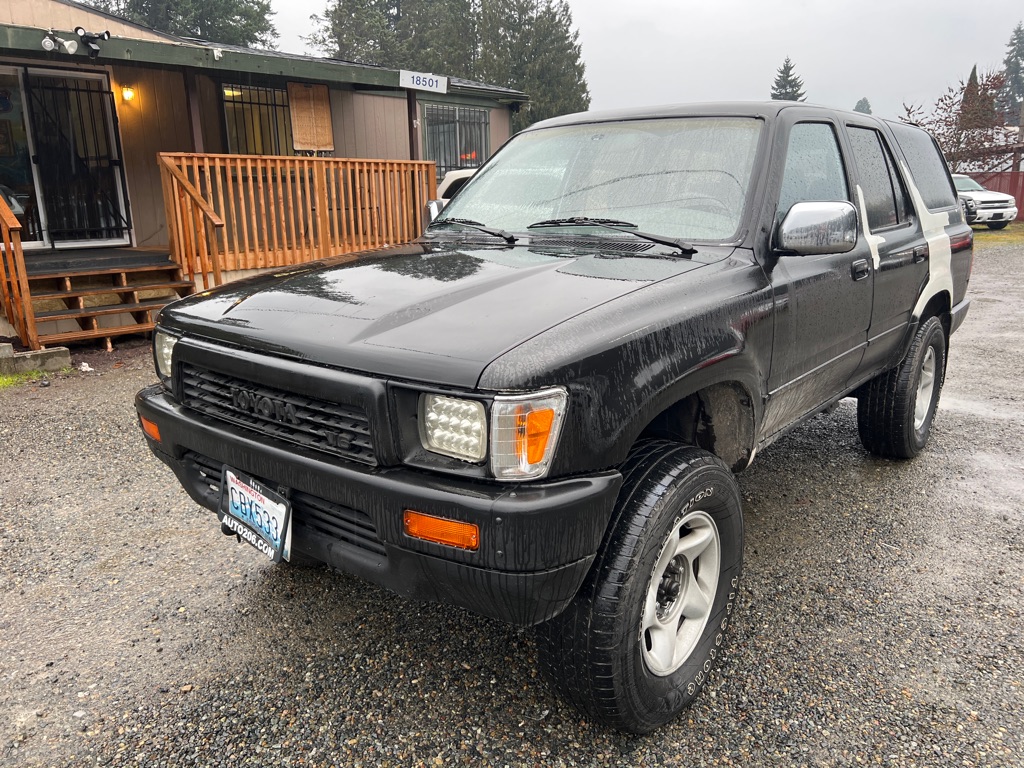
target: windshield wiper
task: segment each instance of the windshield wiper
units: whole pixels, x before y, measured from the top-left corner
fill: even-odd
[[[686,256],[696,253],[697,249],[689,242],[679,239],[639,231],[634,229],[637,225],[627,222],[613,219],[581,217],[572,217],[570,218],[542,220],[529,225],[527,229],[542,228],[550,228],[576,226],[595,226],[610,229],[628,234],[657,243],[677,248]]]
[[[479,222],[470,219],[454,218],[437,219],[428,226],[427,230],[437,226],[450,223],[456,224],[472,228],[492,236],[501,238],[511,245],[517,242],[518,238],[501,229],[488,227]]]
[[[611,226],[635,228],[638,226],[630,222],[608,218],[586,217],[571,217],[569,218],[549,219],[536,222],[528,226],[528,228],[554,227],[569,226]]]

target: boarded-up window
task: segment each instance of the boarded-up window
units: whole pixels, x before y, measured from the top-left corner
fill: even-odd
[[[329,92],[326,85],[289,82],[287,87],[290,105],[292,136],[294,150],[302,152],[334,152],[334,141]]]

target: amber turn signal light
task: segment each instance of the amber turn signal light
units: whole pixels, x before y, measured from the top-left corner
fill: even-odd
[[[404,510],[404,532],[410,537],[463,549],[476,551],[479,546],[479,530],[478,525],[433,516],[410,510]]]
[[[143,430],[147,436],[157,442],[161,442],[161,437],[159,428],[157,424],[149,420],[144,417],[140,417],[140,422]]]
[[[517,415],[516,442],[516,449],[519,456],[525,456],[528,464],[536,464],[542,461],[546,452],[549,437],[555,416],[554,409],[547,408],[532,411],[525,415]]]

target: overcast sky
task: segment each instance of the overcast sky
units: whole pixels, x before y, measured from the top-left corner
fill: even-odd
[[[796,74],[803,79],[808,101],[849,109],[866,95],[876,115],[898,117],[904,102],[930,105],[950,86],[967,77],[974,63],[982,70],[1000,68],[1013,27],[1024,18],[1024,6],[1017,2],[986,4],[948,0],[717,0],[569,0],[582,49],[594,110],[692,101],[768,99],[775,73],[787,55],[794,61]],[[299,38],[311,30],[309,15],[323,10],[327,0],[272,0],[281,51],[312,53]]]

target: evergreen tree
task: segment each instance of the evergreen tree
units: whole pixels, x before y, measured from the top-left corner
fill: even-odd
[[[277,32],[270,19],[272,13],[270,0],[88,0],[93,6],[131,21],[148,26],[159,31],[185,37],[192,37],[231,45],[273,47]]]
[[[404,56],[398,37],[398,29],[401,18],[401,0],[331,0],[325,9],[323,16],[313,15],[311,21],[320,27],[304,40],[329,56],[349,61],[381,66],[402,67]]]
[[[477,40],[477,23],[478,13],[477,0],[405,0],[402,4],[402,15],[396,30],[398,37],[406,42],[402,68],[441,74],[449,74],[466,77],[475,71],[478,47]]]
[[[802,89],[804,85],[802,79],[795,75],[794,66],[789,57],[787,57],[778,71],[771,90],[771,100],[805,101],[805,93]]]
[[[872,112],[869,100],[865,97],[862,97],[856,104],[853,108],[855,112],[866,114],[872,114]]]
[[[477,47],[475,25],[476,10],[474,0],[330,0],[323,15],[311,17],[318,29],[304,40],[331,57],[393,68],[442,73],[463,73],[472,71]]]
[[[1024,124],[1024,111],[1022,107],[1024,103],[1024,24],[1019,22],[1016,26],[1007,45],[1007,54],[1004,60],[1004,67],[1003,74],[1005,81],[1004,87],[1000,94],[999,105],[1007,124],[1017,125]]]
[[[481,81],[522,90],[530,95],[531,101],[525,110],[513,117],[513,130],[517,131],[534,122],[562,114],[587,110],[591,104],[577,33],[572,31],[571,11],[566,0],[482,0],[480,23],[480,57],[477,75]]]
[[[983,89],[980,84],[976,64],[972,69],[967,82],[964,88],[959,110],[960,127],[965,130],[986,129],[993,127],[998,121],[996,111],[995,98],[996,92],[1002,88],[994,88],[990,85]]]
[[[319,29],[305,40],[328,55],[369,64],[456,76],[528,92],[532,100],[526,110],[514,117],[513,130],[517,130],[535,121],[560,114],[588,109],[590,100],[577,32],[572,31],[572,17],[567,0],[330,0],[323,16],[312,17]]]
[[[1003,72],[977,72],[975,67],[967,83],[961,80],[957,86],[949,88],[935,103],[929,113],[921,106],[904,104],[904,114],[900,119],[924,127],[936,138],[944,153],[950,168],[954,172],[998,170],[1003,167],[1011,155],[1016,129],[1004,127],[994,108],[996,97],[1004,88]]]

